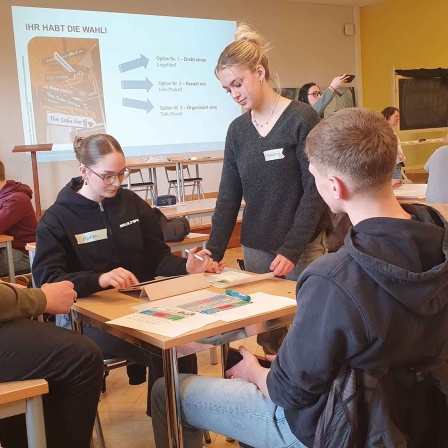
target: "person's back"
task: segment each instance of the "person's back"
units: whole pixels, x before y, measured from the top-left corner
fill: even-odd
[[[333,447],[378,446],[389,448],[401,447],[388,437],[388,428],[397,427],[401,439],[411,436],[409,425],[397,426],[395,418],[405,398],[386,395],[391,401],[391,414],[385,414],[374,443],[356,445],[336,433],[337,425],[348,417],[343,408],[328,412],[326,406],[332,404],[331,388],[343,368],[358,369],[363,372],[429,363],[448,365],[448,223],[436,210],[421,204],[400,205],[393,192],[390,179],[396,164],[396,138],[392,129],[381,115],[367,109],[349,108],[337,112],[319,123],[309,134],[306,144],[306,152],[318,191],[333,213],[347,213],[352,224],[340,251],[320,258],[308,266],[300,276],[297,287],[298,308],[292,325],[269,369],[263,369],[247,350],[239,348],[244,359],[225,374],[233,381],[187,377],[180,382],[184,418],[189,426],[189,434],[183,437],[192,439],[191,426],[206,428],[256,447],[305,446]],[[160,411],[152,420],[157,448],[167,446],[159,431]],[[330,423],[325,429],[325,445],[315,438],[319,421],[328,417]],[[448,368],[438,376],[441,391],[448,393]],[[163,391],[153,394],[153,408],[166,412],[159,400]],[[418,418],[425,422],[430,412],[418,408]],[[205,403],[208,409],[199,416],[193,414]],[[433,419],[436,432],[443,425]],[[195,443],[187,446],[200,447],[198,435]],[[372,418],[368,425],[379,422]],[[444,412],[448,405],[443,401]]]
[[[426,163],[424,168],[429,174],[426,196],[426,201],[429,203],[448,203],[448,146],[444,146],[437,149],[430,157]]]
[[[4,234],[14,237],[12,244],[13,249],[14,267],[16,272],[26,271],[29,272],[29,260],[25,247],[27,243],[35,241],[35,232],[37,225],[37,219],[31,201],[33,193],[29,186],[12,180],[5,180],[5,169],[3,164],[0,160],[0,234]],[[0,276],[7,275],[8,271],[5,250],[0,250]]]

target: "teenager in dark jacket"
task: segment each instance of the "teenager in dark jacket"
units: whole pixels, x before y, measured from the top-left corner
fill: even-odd
[[[12,244],[13,250],[14,268],[16,273],[23,271],[29,272],[29,260],[28,255],[25,249],[26,244],[35,240],[35,232],[37,225],[37,219],[31,201],[33,193],[29,186],[12,180],[6,180],[4,164],[0,160],[0,234],[4,234],[14,237]],[[0,276],[8,275],[8,266],[6,253],[6,249],[0,249]]]
[[[169,276],[203,272],[212,262],[207,249],[199,252],[205,262],[194,257],[196,250],[191,250],[188,259],[179,258],[171,254],[170,248],[163,242],[163,235],[156,214],[149,205],[134,192],[122,189],[120,185],[129,174],[123,152],[118,142],[111,135],[100,134],[82,138],[76,138],[74,144],[76,156],[80,164],[81,177],[75,178],[61,190],[54,205],[49,208],[40,221],[36,234],[36,254],[33,266],[33,275],[37,285],[70,279],[79,297],[86,296],[110,287],[127,288],[136,283],[153,279],[157,275]],[[117,356],[149,366],[148,387],[149,395],[154,380],[163,375],[162,360],[133,345],[93,327],[86,326],[84,333],[95,341],[105,354]],[[197,373],[197,363],[195,354],[179,359],[179,369],[189,373]],[[57,325],[70,328],[69,315],[58,315]],[[131,379],[135,384],[138,379]]]
[[[342,110],[325,119],[312,130],[307,139],[306,150],[319,193],[335,213],[346,212],[352,223],[343,246],[339,251],[316,260],[300,276],[297,287],[298,308],[292,325],[270,369],[261,367],[254,355],[240,347],[244,359],[226,373],[227,379],[182,375],[180,380],[181,402],[185,447],[201,447],[201,432],[194,428],[206,428],[258,448],[313,447],[317,424],[326,404],[333,381],[343,366],[369,370],[412,365],[424,362],[435,363],[439,358],[444,369],[439,372],[439,388],[448,390],[447,356],[448,318],[448,223],[435,209],[421,204],[400,205],[394,195],[390,180],[396,161],[396,137],[381,115],[369,110],[352,108]],[[162,381],[155,384],[152,397],[154,434],[157,448],[168,447]],[[365,446],[397,447],[386,432],[376,436],[377,443]],[[348,447],[347,440],[334,440],[329,439],[328,447]],[[419,408],[419,417],[426,411]]]

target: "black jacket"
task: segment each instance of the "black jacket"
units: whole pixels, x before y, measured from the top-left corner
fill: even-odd
[[[75,193],[82,185],[82,179],[77,177],[61,190],[54,205],[49,208],[40,221],[36,233],[37,237],[36,253],[33,265],[33,276],[38,287],[44,283],[66,280],[72,281],[79,297],[86,296],[102,290],[97,281],[100,275],[118,267],[124,268],[134,273],[139,281],[151,280],[156,275],[179,275],[186,274],[186,260],[172,255],[169,248],[163,241],[163,235],[156,214],[148,204],[132,191],[119,189],[115,197],[104,199],[101,204]]]
[[[405,205],[405,209],[415,217],[411,220],[384,218],[366,219],[350,229],[343,246],[338,252],[318,259],[305,270],[298,282],[298,310],[292,326],[281,347],[267,379],[268,388],[272,401],[285,409],[285,415],[292,431],[301,442],[308,446],[312,446],[318,420],[326,403],[331,385],[343,364],[366,370],[380,369],[389,366],[408,365],[441,355],[442,349],[448,338],[448,223],[434,209],[421,205]],[[448,384],[448,377],[443,380]]]

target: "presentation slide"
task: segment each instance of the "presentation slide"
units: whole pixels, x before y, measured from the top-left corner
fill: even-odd
[[[53,143],[53,152],[39,154],[41,160],[62,160],[74,158],[72,142],[77,135],[85,136],[97,133],[109,133],[119,141],[128,156],[145,156],[224,149],[225,135],[230,122],[240,114],[241,110],[224,91],[214,74],[217,59],[226,45],[232,41],[236,23],[228,21],[40,8],[13,6],[12,11],[25,144]]]

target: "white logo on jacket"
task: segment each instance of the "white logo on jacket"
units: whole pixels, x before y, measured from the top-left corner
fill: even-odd
[[[118,226],[121,228],[134,224],[139,222],[139,221],[138,217],[137,219],[134,219],[121,224]]]

